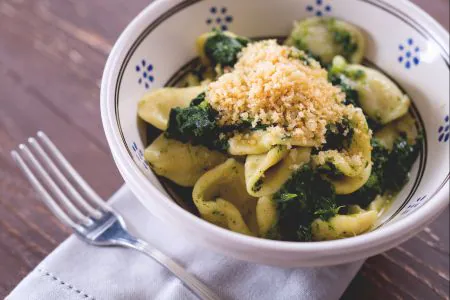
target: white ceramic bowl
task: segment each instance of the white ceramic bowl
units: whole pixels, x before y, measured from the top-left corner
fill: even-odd
[[[446,208],[449,198],[449,34],[429,16],[408,1],[356,0],[335,1],[331,0],[216,0],[166,0],[155,2],[142,11],[123,32],[110,54],[104,73],[101,90],[101,106],[103,125],[114,159],[126,183],[151,213],[190,237],[192,241],[229,256],[244,260],[287,267],[329,265],[353,261],[371,256],[395,246],[416,234]],[[245,236],[217,227],[187,212],[173,201],[158,179],[144,162],[145,135],[137,119],[137,102],[146,91],[164,86],[189,62],[195,57],[194,41],[198,35],[218,26],[248,37],[287,36],[294,20],[302,19],[314,15],[336,16],[355,24],[364,30],[367,36],[368,48],[366,52],[366,59],[380,68],[397,82],[410,96],[414,103],[414,112],[418,115],[425,137],[422,152],[412,171],[412,177],[390,208],[382,217],[378,228],[371,232],[358,236],[341,240],[308,243],[275,241]]]

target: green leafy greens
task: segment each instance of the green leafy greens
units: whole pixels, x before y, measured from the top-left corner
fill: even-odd
[[[325,134],[325,138],[326,142],[323,146],[321,150],[325,151],[332,149],[340,151],[344,149],[348,149],[351,145],[354,133],[354,129],[351,123],[348,118],[343,118],[340,123],[331,124],[327,124],[326,128],[327,130]]]
[[[384,178],[386,189],[393,191],[399,191],[409,179],[409,172],[419,153],[419,151],[422,141],[423,137],[419,136],[414,145],[409,145],[406,135],[402,134],[404,135],[399,136],[394,143],[392,151],[389,154],[389,156],[385,166]]]
[[[298,169],[274,196],[274,200],[277,206],[278,218],[278,223],[277,225],[279,233],[281,239],[285,240],[300,241],[309,241],[312,239],[311,228],[311,223],[317,218],[327,220],[335,215],[339,209],[336,202],[336,198],[334,188],[329,182],[324,180],[308,163]]]
[[[243,38],[237,37],[232,37],[225,34],[221,32],[216,31],[212,36],[208,38],[205,44],[204,48],[206,56],[212,61],[213,65],[219,65],[219,64],[223,67],[227,66],[232,67],[237,61],[237,54],[247,45],[249,41]]]
[[[184,142],[189,142],[194,145],[203,145],[214,150],[226,151],[228,147],[228,140],[220,137],[221,130],[216,121],[217,113],[209,104],[205,99],[205,92],[194,98],[191,102],[190,106],[185,108],[179,108],[179,107],[171,109],[169,117],[168,127],[165,134],[169,138],[175,139]]]
[[[394,194],[400,190],[409,179],[409,172],[418,155],[422,140],[420,136],[413,145],[409,144],[405,135],[400,135],[394,142],[393,148],[390,152],[374,138],[372,141],[372,162],[373,162],[371,175],[365,185],[355,192],[351,194],[338,196],[338,202],[345,204],[357,204],[363,207],[367,207],[374,199],[377,195],[381,195],[385,193]]]
[[[311,227],[314,220],[318,218],[327,221],[340,212],[345,212],[345,205],[356,204],[365,208],[379,195],[397,193],[408,180],[411,167],[418,155],[421,143],[421,137],[413,144],[409,144],[406,135],[401,135],[395,140],[392,150],[388,150],[376,139],[372,138],[372,172],[364,186],[350,195],[336,195],[334,187],[326,178],[344,176],[332,163],[327,163],[314,169],[310,163],[304,165],[295,171],[290,178],[273,196],[278,215],[277,222],[268,235],[275,239],[294,241],[309,241],[313,239]],[[234,131],[244,132],[266,129],[269,125],[263,124],[252,124],[252,120],[241,120],[238,124],[218,126],[218,112],[205,100],[206,94],[202,93],[192,100],[189,107],[171,109],[166,136],[187,143],[206,146],[210,149],[226,152],[228,148],[228,139]],[[216,31],[206,41],[204,46],[205,54],[214,66],[233,67],[237,61],[239,52],[248,44],[249,40]],[[334,86],[339,86],[346,95],[345,104],[360,107],[358,91],[354,87],[354,83],[364,79],[366,75],[362,70],[349,71],[343,58],[337,59],[328,69],[328,79]],[[354,134],[354,129],[350,120],[344,117],[340,122],[327,125],[325,136],[326,142],[321,148],[313,149],[313,152],[332,150],[342,151],[351,147]],[[335,44],[341,47],[343,56],[350,58],[359,48],[350,33],[336,26],[333,21],[328,26]],[[295,47],[305,50],[306,55],[302,52],[293,52],[290,58],[300,60],[306,65],[313,64],[312,56],[301,39],[294,39]],[[254,192],[260,190],[263,183],[263,177],[252,188]],[[367,118],[373,130],[378,126],[377,122]],[[204,70],[200,69],[196,75],[200,78]]]

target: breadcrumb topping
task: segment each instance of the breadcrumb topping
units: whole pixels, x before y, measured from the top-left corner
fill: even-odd
[[[259,124],[271,125],[270,130],[309,145],[319,146],[325,142],[326,124],[337,122],[344,116],[345,107],[343,103],[345,96],[340,89],[328,82],[326,70],[322,69],[318,63],[308,61],[302,58],[306,57],[303,52],[292,47],[278,45],[275,40],[266,40],[250,44],[240,53],[238,61],[232,71],[223,75],[208,85],[206,98],[210,105],[219,112],[219,125],[229,125],[239,123],[243,121],[250,121],[253,127]]]

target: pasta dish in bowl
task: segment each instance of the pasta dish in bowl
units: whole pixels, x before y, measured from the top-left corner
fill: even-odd
[[[103,126],[115,162],[127,185],[150,213],[184,233],[187,238],[198,245],[242,260],[288,267],[330,265],[362,259],[394,247],[420,231],[448,205],[449,153],[450,130],[448,113],[449,105],[448,33],[430,18],[407,1],[386,2],[382,0],[323,1],[319,6],[312,0],[280,0],[275,6],[272,0],[249,1],[168,0],[154,2],[131,22],[114,46],[106,65],[101,86],[101,106]]]
[[[192,197],[184,200],[193,202],[199,216],[216,225],[244,234],[271,239],[295,241],[312,241],[344,238],[364,233],[373,227],[378,217],[407,181],[409,172],[418,155],[421,137],[414,118],[409,114],[410,100],[387,76],[372,68],[361,65],[365,47],[365,38],[358,28],[341,20],[313,17],[296,23],[288,39],[282,45],[272,39],[256,41],[228,32],[214,31],[201,35],[196,42],[200,62],[176,86],[157,89],[146,94],[138,104],[138,115],[151,126],[163,131],[145,150],[144,156],[154,172],[181,186],[192,188]]]

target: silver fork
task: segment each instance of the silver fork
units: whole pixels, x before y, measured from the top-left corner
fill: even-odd
[[[25,144],[20,144],[18,151],[14,150],[10,153],[17,164],[48,207],[61,222],[72,229],[78,237],[90,244],[98,246],[120,246],[137,250],[154,259],[182,281],[198,298],[207,300],[220,299],[210,289],[170,258],[144,241],[135,237],[128,232],[123,218],[99,197],[95,192],[81,177],[44,133],[39,131],[36,138],[29,138],[28,142],[33,151]],[[71,181],[76,183],[82,194],[74,186]]]

